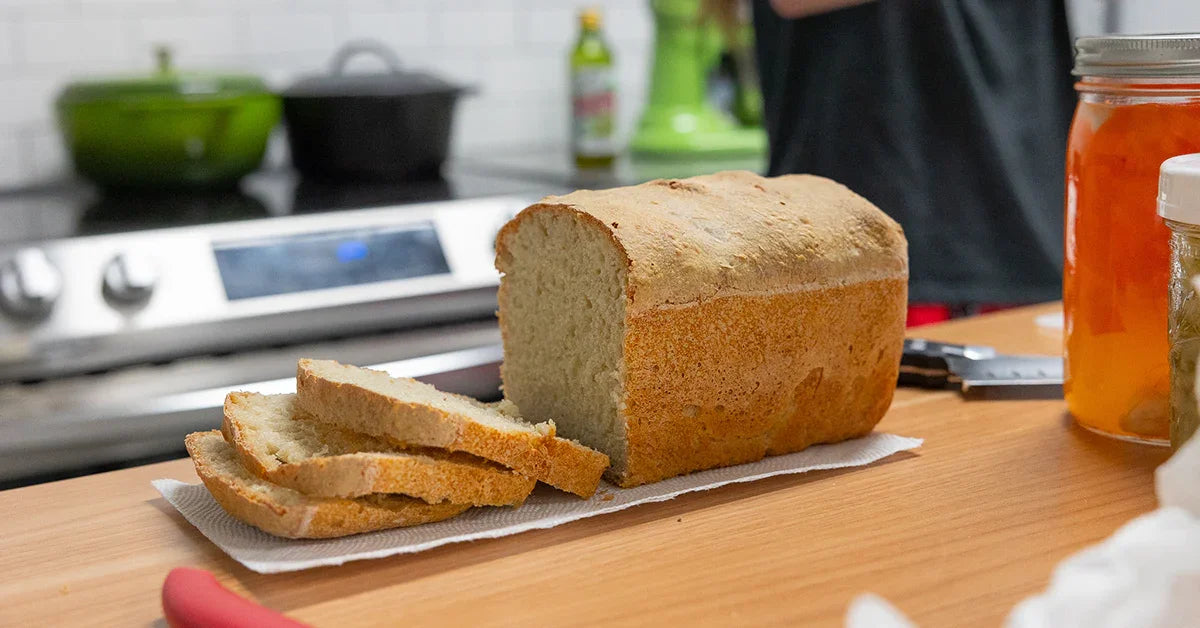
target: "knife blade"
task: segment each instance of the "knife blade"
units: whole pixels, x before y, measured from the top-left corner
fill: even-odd
[[[992,347],[943,343],[919,339],[906,339],[900,369],[899,384],[929,388],[958,388],[966,396],[974,398],[999,398],[1054,399],[1062,397],[1063,369],[1061,357],[998,354]]]

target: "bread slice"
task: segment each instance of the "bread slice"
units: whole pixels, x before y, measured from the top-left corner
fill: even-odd
[[[536,482],[499,465],[467,454],[431,449],[404,451],[380,439],[352,432],[314,419],[297,410],[293,394],[267,395],[235,391],[226,396],[222,431],[227,441],[234,446],[243,465],[259,477],[310,496],[352,498],[375,493],[399,493],[419,498],[429,503],[448,502],[481,506],[519,505],[531,492]]]
[[[216,430],[189,434],[184,441],[197,473],[218,504],[233,517],[273,535],[291,538],[330,538],[390,528],[422,524],[448,519],[468,509],[470,505],[448,503],[430,504],[414,498],[396,495],[374,495],[351,500],[307,497],[293,490],[272,484],[254,476],[242,466],[233,448]]]
[[[470,398],[443,392],[416,380],[391,377],[384,372],[344,365],[334,361],[301,359],[298,364],[297,397],[301,409],[322,421],[410,446],[436,447],[468,453],[498,462],[524,475],[585,498],[593,494],[608,463],[608,457],[576,442],[556,437],[554,424],[550,421],[533,425],[504,412],[501,407],[482,403]]]

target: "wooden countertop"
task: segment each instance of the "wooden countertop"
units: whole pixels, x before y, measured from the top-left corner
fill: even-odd
[[[197,482],[189,461],[180,460],[0,493],[0,625],[161,625],[160,586],[169,568],[185,565],[209,569],[237,592],[317,626],[464,624],[502,625],[649,624],[735,624],[840,625],[850,599],[869,590],[887,597],[923,626],[997,625],[1019,599],[1043,589],[1056,562],[1109,534],[1130,518],[1155,508],[1151,473],[1168,455],[1167,449],[1129,444],[1096,436],[1072,424],[1061,401],[963,401],[956,393],[901,389],[880,430],[927,439],[923,447],[864,468],[804,474],[736,485],[507,538],[447,546],[419,554],[280,575],[258,575],[231,561],[181,518],[148,483],[159,476]],[[1057,310],[1055,306],[1041,306],[921,328],[917,335],[933,339],[989,344],[1008,352],[1057,353],[1061,334],[1036,328],[1033,315]]]

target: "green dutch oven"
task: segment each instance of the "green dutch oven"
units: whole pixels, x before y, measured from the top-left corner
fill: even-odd
[[[269,136],[280,117],[280,101],[258,77],[248,75],[185,73],[173,71],[168,50],[158,49],[158,72],[151,76],[82,81],[67,85],[55,101],[60,127],[77,172],[105,188],[176,188],[213,189],[234,187],[241,177],[257,168],[262,161]]]

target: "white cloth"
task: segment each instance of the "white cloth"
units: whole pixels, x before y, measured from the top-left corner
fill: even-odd
[[[1200,521],[1181,508],[1165,507],[1133,520],[1105,541],[1068,558],[1058,566],[1046,591],[1019,604],[1008,618],[1007,626],[1011,628],[1143,628],[1194,627],[1200,624]]]
[[[733,483],[753,481],[773,476],[866,465],[921,445],[923,440],[875,432],[862,438],[831,445],[818,445],[796,453],[770,457],[757,462],[694,473],[627,490],[604,484],[590,501],[540,486],[520,508],[475,508],[447,521],[326,540],[291,540],[275,537],[227,516],[202,485],[163,479],[153,481],[153,485],[189,522],[227,554],[251,570],[261,573],[285,572],[398,554],[419,552],[450,543],[501,537],[529,530],[548,528],[583,518],[609,513],[641,504],[668,500],[685,493],[707,490]]]
[[[852,628],[915,628],[915,624],[911,623],[901,612],[880,596],[870,593],[858,595],[852,602],[847,612],[846,625]]]
[[[1131,521],[1103,542],[1067,558],[1057,566],[1047,590],[1018,604],[1007,619],[1006,628],[1193,628],[1200,625],[1200,437],[1193,438],[1156,471],[1156,490],[1160,508]],[[874,594],[864,594],[852,601],[846,617],[847,628],[910,628],[915,627],[896,609]]]

